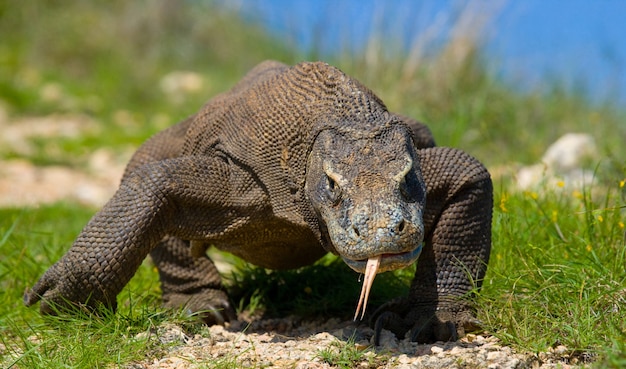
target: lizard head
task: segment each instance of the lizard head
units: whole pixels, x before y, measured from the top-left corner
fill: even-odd
[[[426,198],[426,190],[420,169],[419,160],[408,128],[400,124],[392,124],[372,134],[341,132],[332,128],[322,130],[315,139],[308,160],[305,184],[305,192],[320,221],[321,227],[326,229],[333,248],[351,268],[360,273],[365,273],[368,260],[379,260],[376,273],[405,267],[415,262],[420,255],[424,234],[424,228],[422,216]]]

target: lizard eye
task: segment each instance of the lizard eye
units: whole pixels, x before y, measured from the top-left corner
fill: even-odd
[[[326,185],[325,187],[327,198],[330,201],[334,204],[338,203],[341,197],[341,189],[335,180],[333,180],[330,176],[326,175]]]
[[[398,189],[400,194],[406,202],[414,202],[419,200],[424,194],[423,188],[417,177],[412,173],[408,173],[398,182]]]

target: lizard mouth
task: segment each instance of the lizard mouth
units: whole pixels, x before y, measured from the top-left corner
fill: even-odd
[[[380,264],[378,268],[378,273],[394,270],[406,267],[414,263],[418,258],[421,253],[423,245],[421,244],[413,250],[401,253],[383,253],[376,256],[380,256]],[[368,259],[356,260],[349,259],[342,256],[343,261],[352,269],[359,273],[365,273]]]
[[[360,319],[363,319],[367,305],[368,299],[374,279],[377,273],[400,268],[408,266],[417,260],[421,252],[422,243],[415,249],[408,252],[392,254],[381,254],[370,257],[366,260],[352,260],[344,258],[344,260],[352,269],[364,274],[364,281],[354,317],[355,322],[359,316],[359,313],[362,313]]]

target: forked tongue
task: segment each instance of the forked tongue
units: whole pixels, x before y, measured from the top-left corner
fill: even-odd
[[[367,304],[368,299],[373,282],[379,268],[382,256],[380,255],[375,257],[368,259],[365,270],[364,275],[364,280],[359,300],[354,317],[354,321],[356,321],[359,315],[359,311],[361,311],[361,315],[360,319],[362,320],[364,316]]]

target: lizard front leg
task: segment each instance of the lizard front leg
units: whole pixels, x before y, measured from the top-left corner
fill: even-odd
[[[40,307],[41,313],[51,313],[78,305],[92,308],[100,305],[115,308],[117,295],[132,277],[143,260],[166,235],[174,235],[182,239],[200,239],[219,232],[238,222],[245,222],[245,214],[256,211],[263,206],[266,196],[253,184],[246,187],[234,187],[232,175],[240,175],[239,171],[227,159],[201,156],[189,156],[147,163],[134,169],[123,181],[111,200],[93,217],[79,235],[68,252],[44,274],[34,287],[25,293],[24,302],[28,307],[42,299]],[[247,194],[256,200],[251,201]]]
[[[458,150],[447,148],[432,148],[419,151],[421,167],[427,189],[427,197],[424,218],[426,237],[424,248],[417,262],[416,271],[410,290],[408,298],[398,299],[382,306],[373,316],[373,323],[378,333],[383,328],[390,329],[400,337],[410,330],[412,341],[425,342],[455,340],[464,334],[465,330],[476,323],[473,308],[467,294],[482,283],[486,270],[491,247],[492,183],[488,172],[477,160]]]

